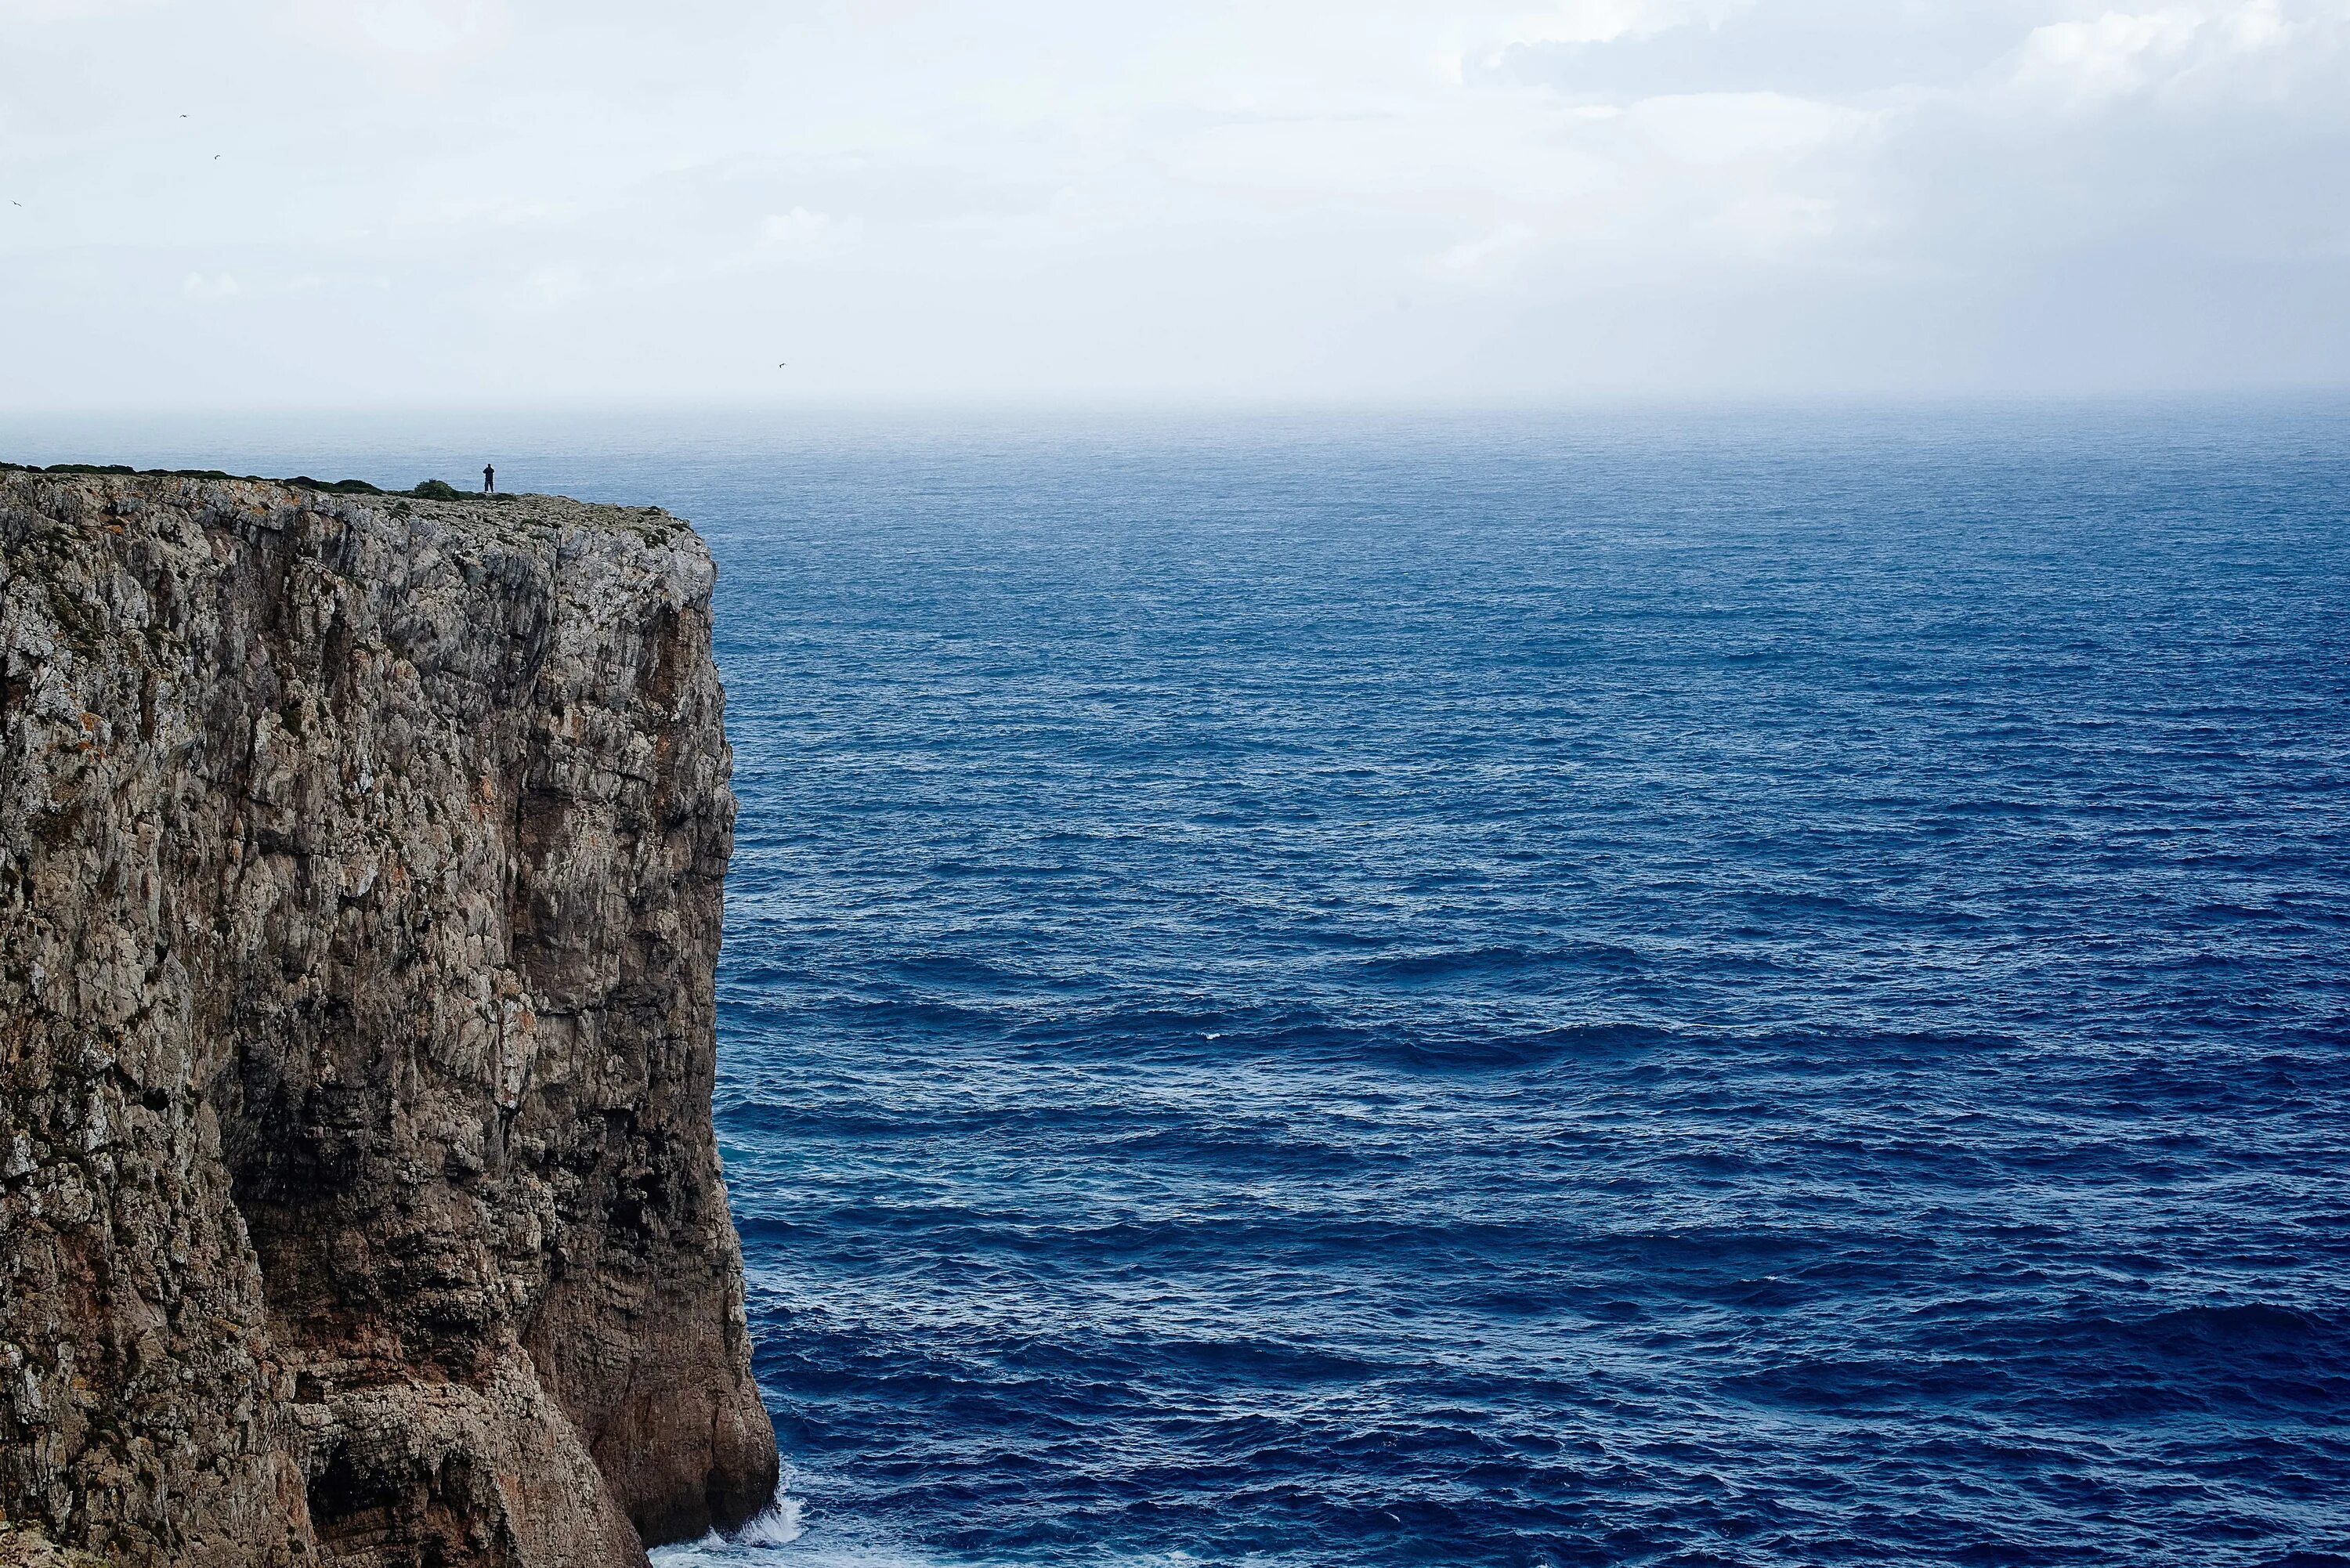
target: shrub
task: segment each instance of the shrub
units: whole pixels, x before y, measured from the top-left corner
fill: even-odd
[[[307,475],[297,475],[281,482],[290,486],[328,493],[345,494],[381,494],[385,493],[378,487],[363,480],[350,479],[330,482],[319,481]]]
[[[462,498],[462,493],[456,488],[443,481],[436,479],[429,479],[421,482],[408,493],[411,496],[421,499],[453,501]]]

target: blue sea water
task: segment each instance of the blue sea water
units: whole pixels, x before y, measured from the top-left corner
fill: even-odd
[[[746,1261],[758,1367],[790,1467],[787,1504],[749,1540],[665,1553],[671,1563],[1824,1564],[2322,1564],[2350,1561],[2350,407],[2137,406],[1409,418],[775,420],[503,431],[494,453],[510,485],[665,504],[698,522],[722,564],[718,633],[742,807],[721,976],[719,1123]],[[478,470],[478,440],[358,432],[250,450],[253,462],[397,481]],[[191,437],[130,461],[234,460]]]

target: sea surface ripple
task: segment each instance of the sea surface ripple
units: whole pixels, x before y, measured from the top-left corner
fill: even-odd
[[[722,980],[724,1140],[748,1257],[760,1355],[815,1548],[1040,1562],[1158,1556],[1292,1563],[2314,1563],[2350,1550],[2350,947],[2349,427],[2014,419],[1819,430],[1772,424],[1015,431],[834,447],[698,508],[724,565],[720,635],[743,811]]]
[[[1459,1564],[2350,1564],[2350,410],[2136,407],[1614,417],[913,421],[565,436],[498,458],[518,484],[666,504],[700,523],[722,563],[718,626],[741,809],[722,968],[719,1124],[745,1252],[757,1363],[791,1467],[789,1510],[750,1542],[664,1553],[671,1563]]]

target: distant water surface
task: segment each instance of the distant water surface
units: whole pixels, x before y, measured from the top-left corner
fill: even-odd
[[[720,1127],[747,1260],[759,1370],[791,1467],[789,1508],[747,1542],[666,1553],[673,1563],[2350,1564],[2350,407],[2307,405],[1342,420],[674,420],[647,423],[17,431],[10,454],[467,482],[491,456],[508,486],[665,504],[699,523],[723,565],[718,629],[742,808],[722,971]]]

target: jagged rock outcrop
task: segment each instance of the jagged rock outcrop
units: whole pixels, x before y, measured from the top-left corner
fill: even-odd
[[[268,483],[0,472],[0,1516],[55,1545],[145,1564],[639,1564],[641,1545],[743,1521],[768,1500],[776,1476],[774,1434],[751,1377],[739,1257],[711,1130],[714,962],[733,810],[708,619],[713,567],[692,531],[671,517],[536,496],[448,503],[331,494]]]

